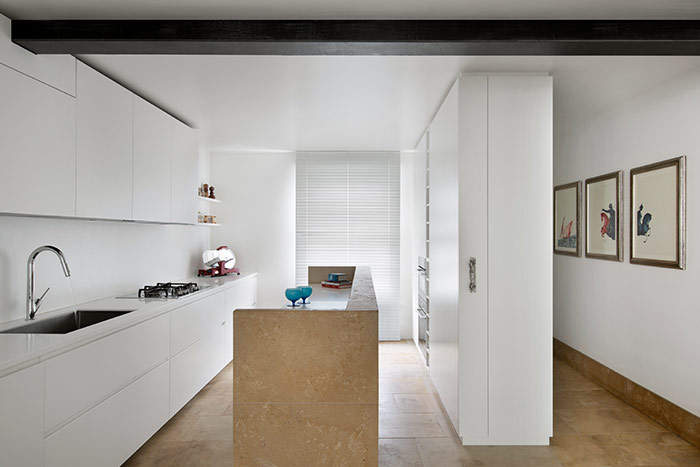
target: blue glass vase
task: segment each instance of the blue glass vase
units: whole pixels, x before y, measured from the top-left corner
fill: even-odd
[[[300,299],[302,294],[302,293],[299,289],[295,287],[296,288],[287,288],[285,291],[285,295],[287,299],[291,301],[291,305],[287,305],[292,307],[296,307],[296,301]]]
[[[311,302],[306,300],[306,299],[311,296],[313,290],[311,286],[305,285],[307,286],[299,286],[298,289],[299,289],[301,293],[302,305],[310,303]]]

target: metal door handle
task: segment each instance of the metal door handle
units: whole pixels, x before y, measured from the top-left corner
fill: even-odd
[[[469,293],[476,293],[477,288],[476,279],[476,257],[469,257]]]

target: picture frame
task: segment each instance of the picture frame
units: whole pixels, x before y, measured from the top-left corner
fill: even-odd
[[[554,204],[553,235],[553,252],[557,254],[577,257],[581,257],[581,198],[582,184],[580,180],[576,182],[555,186],[553,200]]]
[[[586,249],[585,254],[587,258],[601,259],[622,262],[624,257],[623,250],[623,228],[622,215],[623,208],[622,193],[623,171],[617,171],[584,180],[585,182]]]
[[[686,156],[679,157],[635,168],[630,171],[630,262],[634,264],[680,269],[685,269],[686,207]]]

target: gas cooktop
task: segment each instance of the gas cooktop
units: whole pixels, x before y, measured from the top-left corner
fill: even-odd
[[[146,285],[136,293],[118,297],[116,298],[142,299],[146,300],[151,299],[167,300],[168,299],[177,299],[184,296],[192,294],[210,287],[211,286],[201,286],[193,282],[185,283],[168,282],[164,283],[158,283],[155,285]]]

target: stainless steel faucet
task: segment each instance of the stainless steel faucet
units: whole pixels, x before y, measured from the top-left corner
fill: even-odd
[[[40,306],[43,299],[50,289],[49,287],[38,299],[34,300],[35,288],[35,270],[34,266],[36,258],[42,251],[51,251],[57,255],[61,263],[66,278],[70,276],[70,271],[64,255],[62,251],[56,247],[48,245],[44,245],[34,250],[29,256],[27,266],[27,292],[26,315],[26,320],[33,320]]]

